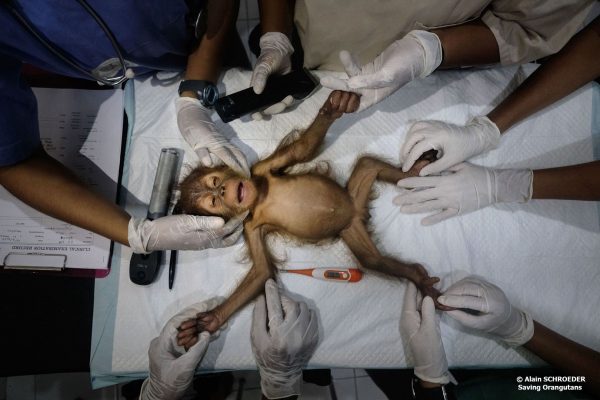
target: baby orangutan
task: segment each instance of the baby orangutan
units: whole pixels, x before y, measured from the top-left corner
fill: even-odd
[[[382,255],[373,242],[366,228],[369,198],[373,183],[377,180],[393,183],[408,176],[415,176],[427,162],[422,160],[408,173],[387,163],[371,157],[363,157],[358,160],[345,189],[328,177],[313,173],[294,175],[283,173],[288,167],[309,161],[316,157],[328,129],[343,113],[354,112],[359,106],[359,96],[347,92],[333,91],[308,129],[294,142],[281,146],[272,154],[252,167],[252,175],[250,179],[239,177],[228,167],[208,168],[198,167],[182,182],[180,205],[183,211],[191,214],[216,215],[227,218],[249,211],[249,215],[244,224],[244,234],[253,265],[241,283],[228,299],[210,312],[198,314],[198,318],[184,322],[180,327],[178,343],[187,347],[195,343],[197,332],[204,330],[214,332],[233,314],[262,291],[266,280],[273,275],[276,269],[265,243],[265,236],[272,232],[282,232],[313,242],[328,238],[341,237],[363,267],[401,278],[407,278],[414,282],[424,294],[437,298],[439,293],[432,285],[440,280],[430,277],[424,267],[419,264],[410,264]]]

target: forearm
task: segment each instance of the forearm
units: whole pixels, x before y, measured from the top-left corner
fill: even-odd
[[[577,165],[533,171],[533,199],[560,199],[581,200],[596,201],[600,200],[600,161],[593,162]]]
[[[600,394],[600,353],[570,340],[564,337],[535,321],[534,322],[534,334],[531,340],[523,345],[529,350],[553,366],[569,374],[585,377],[585,385],[596,394]]]
[[[112,240],[128,245],[128,223],[131,217],[116,205],[94,192],[82,182],[69,170],[40,149],[37,153],[23,162],[10,166],[0,168],[0,184],[15,196],[27,204],[43,213],[69,223],[97,233]]]
[[[439,68],[452,68],[464,66],[469,66],[493,64],[498,63],[500,59],[498,44],[491,30],[482,21],[478,20],[461,25],[452,27],[438,29],[431,31],[439,37],[442,46],[443,56],[442,62]]]
[[[260,14],[260,19],[262,34],[270,32],[281,32],[290,37],[293,29],[293,0],[259,0]]]
[[[270,255],[264,242],[263,233],[260,227],[256,227],[252,222],[246,222],[244,226],[244,234],[252,262],[252,266],[242,281],[229,298],[216,309],[218,315],[222,322],[226,321],[233,314],[242,307],[260,294],[264,290],[264,286],[267,280],[272,276],[274,269]]]
[[[196,49],[189,55],[185,76],[185,80],[206,80],[215,83],[218,79],[221,69],[224,54],[228,49],[227,43],[233,31],[237,15],[239,4],[238,0],[209,0],[206,10],[207,15],[206,32],[201,39],[200,43]],[[194,97],[193,92],[184,92],[183,95],[190,95]]]
[[[600,51],[600,20],[598,17],[590,26],[575,36],[563,49],[535,71],[528,79],[489,114],[488,118],[496,124],[502,133],[518,122],[566,96],[585,84],[600,76],[600,63],[597,58]]]

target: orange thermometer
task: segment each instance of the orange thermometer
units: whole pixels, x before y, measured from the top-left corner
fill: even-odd
[[[318,279],[329,281],[348,282],[359,282],[362,278],[362,273],[359,269],[353,268],[310,268],[308,269],[296,269],[280,270],[280,272],[290,273],[294,273],[312,277]]]

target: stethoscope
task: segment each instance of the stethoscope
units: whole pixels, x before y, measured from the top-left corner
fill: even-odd
[[[91,78],[101,84],[114,86],[119,85],[128,79],[134,76],[133,71],[127,67],[119,46],[113,33],[90,5],[84,0],[77,0],[90,16],[92,16],[105,33],[117,55],[122,73],[121,75],[112,77],[104,77],[96,75],[84,68],[75,61],[71,59],[55,46],[42,36],[27,20],[14,6],[12,0],[5,0],[1,2],[7,7],[17,19],[29,32],[35,36],[37,40],[56,56],[69,65],[78,71]]]

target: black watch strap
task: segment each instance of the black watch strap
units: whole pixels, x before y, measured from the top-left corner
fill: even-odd
[[[203,105],[207,107],[211,107],[215,104],[219,97],[218,89],[212,82],[204,80],[183,80],[180,84],[178,90],[180,96],[183,92],[190,91],[196,93],[197,98],[201,101]]]
[[[411,382],[413,398],[417,400],[455,400],[454,392],[452,385],[448,384],[432,388],[424,388],[420,383],[420,379],[414,376]]]

